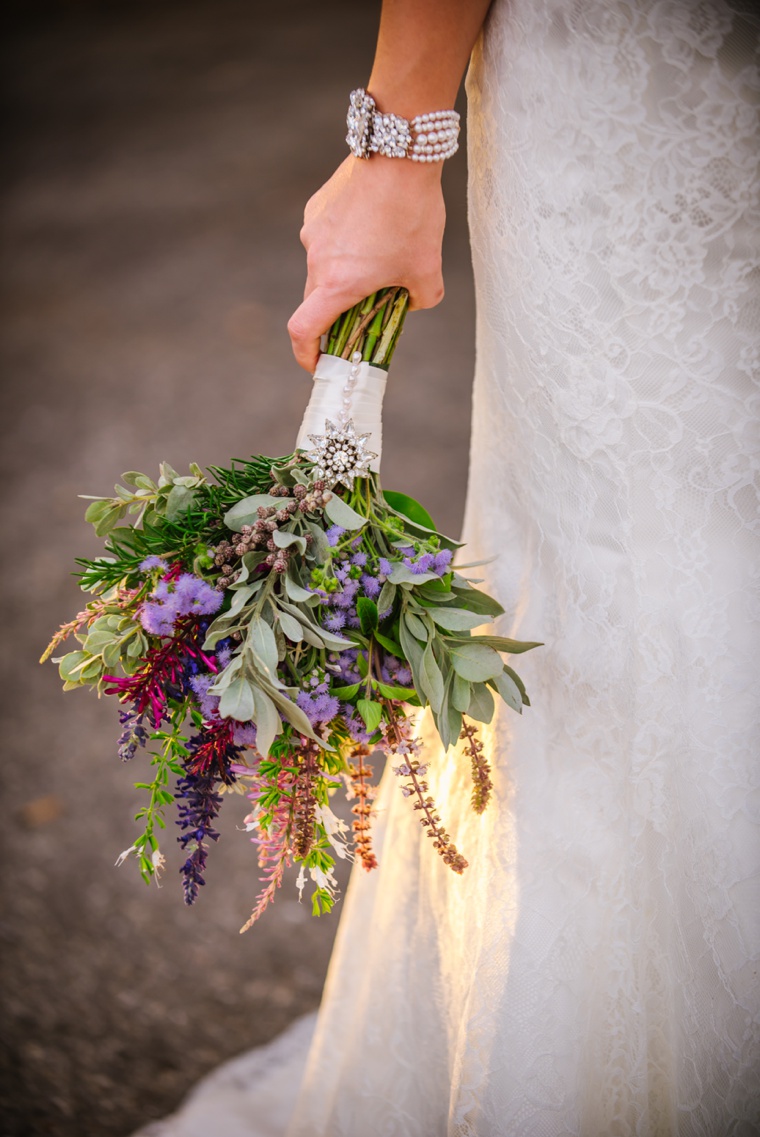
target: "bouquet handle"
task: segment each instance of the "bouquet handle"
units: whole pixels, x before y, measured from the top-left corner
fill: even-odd
[[[311,450],[318,438],[335,431],[337,437],[363,437],[371,455],[370,470],[379,471],[382,443],[382,405],[388,368],[402,329],[408,306],[408,291],[397,286],[379,290],[340,316],[332,326],[327,336],[325,350],[320,356],[315,372],[312,393],[297,436],[296,449]]]

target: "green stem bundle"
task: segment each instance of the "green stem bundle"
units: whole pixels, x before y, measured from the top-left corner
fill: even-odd
[[[348,359],[357,351],[361,352],[361,358],[384,370],[388,369],[400,335],[408,308],[409,296],[405,288],[394,286],[378,290],[340,316],[331,327],[327,337],[326,353]]]

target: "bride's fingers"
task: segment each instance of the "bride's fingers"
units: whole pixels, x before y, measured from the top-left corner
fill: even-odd
[[[364,296],[337,292],[316,286],[306,296],[303,302],[290,318],[288,328],[295,357],[300,366],[312,373],[319,357],[320,338],[330,327],[337,317]]]

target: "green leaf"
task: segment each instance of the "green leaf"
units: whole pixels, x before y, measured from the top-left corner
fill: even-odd
[[[378,682],[377,686],[383,697],[390,699],[407,702],[417,697],[417,691],[413,688],[411,688]]]
[[[394,491],[383,491],[383,497],[393,512],[399,514],[417,524],[436,533],[435,523],[423,506],[415,499],[408,495]]]
[[[364,721],[368,731],[371,735],[376,730],[382,717],[382,704],[366,699],[359,699],[356,704],[357,710]]]
[[[187,513],[192,506],[198,491],[181,484],[174,484],[168,495],[166,505],[166,511],[165,515],[168,521],[173,521]]]
[[[344,701],[348,701],[355,697],[359,690],[365,684],[357,682],[353,684],[345,686],[331,688],[331,694],[336,697]]]
[[[517,685],[511,677],[503,671],[492,679],[493,684],[501,696],[508,705],[518,713],[522,714],[522,699],[521,694]]]
[[[378,598],[377,603],[378,612],[382,613],[393,607],[397,590],[396,586],[387,580],[383,585]]]
[[[360,623],[361,630],[364,635],[369,636],[375,631],[378,625],[378,607],[372,600],[366,597],[362,597],[358,599],[356,607]]]
[[[239,532],[245,524],[253,525],[258,518],[258,507],[275,507],[279,509],[288,504],[288,500],[266,494],[257,494],[243,499],[235,504],[224,516],[224,522],[228,529]]]
[[[455,586],[458,604],[462,607],[472,612],[480,613],[487,616],[497,616],[504,613],[504,609],[497,601],[480,590],[470,587],[463,588]]]
[[[96,499],[88,506],[85,512],[84,518],[86,522],[94,524],[100,521],[103,517],[111,508],[111,504],[109,500],[105,499]]]
[[[325,507],[325,513],[332,522],[347,530],[358,530],[364,527],[367,520],[350,507],[346,502],[334,492]]]
[[[417,585],[438,579],[437,574],[429,572],[415,573],[406,565],[402,562],[398,562],[393,567],[388,579],[392,584],[412,584]]]
[[[291,615],[283,611],[278,611],[278,617],[279,623],[282,630],[289,640],[295,643],[302,641],[304,638],[302,624]]]
[[[272,535],[274,543],[278,548],[282,549],[295,546],[301,555],[305,554],[307,546],[305,537],[288,530],[277,529]]]
[[[399,626],[400,643],[405,657],[412,671],[415,687],[418,691],[422,691],[420,676],[423,650],[421,645],[407,629],[404,621],[400,621]]]
[[[222,718],[232,718],[241,722],[248,722],[254,717],[254,692],[250,683],[243,676],[239,676],[230,683],[222,694],[219,706],[219,713]]]
[[[282,722],[274,702],[267,693],[259,687],[254,687],[255,710],[253,716],[257,728],[256,747],[260,754],[267,756],[276,736],[282,732]]]
[[[111,672],[118,666],[121,656],[123,644],[120,642],[112,642],[105,647],[102,654],[103,658],[103,662],[107,671]]]
[[[292,601],[299,602],[305,602],[313,599],[313,594],[304,588],[294,580],[289,572],[284,579],[285,592]]]
[[[260,616],[255,616],[248,627],[247,642],[253,651],[258,666],[269,679],[276,678],[278,659],[277,646],[273,630],[267,622]]]
[[[81,668],[85,666],[90,657],[86,652],[80,651],[75,651],[65,655],[60,659],[59,666],[59,674],[61,679],[65,681],[79,681]]]
[[[467,711],[471,698],[471,690],[470,683],[458,674],[454,672],[451,691],[451,700],[452,704],[458,711],[463,712]]]
[[[435,623],[446,630],[455,631],[462,631],[469,630],[483,623],[482,615],[471,613],[464,609],[453,607],[449,608],[439,607],[431,607],[427,610]]]
[[[468,707],[464,708],[466,714],[474,720],[485,723],[491,723],[495,708],[493,697],[488,687],[484,683],[473,684],[471,691],[471,698]]]
[[[480,682],[493,678],[502,672],[503,664],[499,655],[491,648],[485,645],[468,641],[447,641],[454,669],[462,678],[476,682]]]
[[[504,671],[507,675],[513,679],[519,690],[522,698],[523,705],[530,706],[530,703],[525,686],[520,676],[510,666],[505,664]]]
[[[513,654],[517,654],[525,652],[539,646],[545,646],[541,643],[533,642],[519,641],[503,637],[495,636],[482,635],[471,637],[471,642],[475,643],[484,644],[498,651]]]
[[[422,620],[412,612],[404,611],[402,617],[402,621],[415,638],[425,643],[428,639],[428,632],[426,627]]]
[[[322,564],[330,559],[332,552],[331,547],[328,542],[323,528],[315,522],[307,521],[306,526],[313,539],[311,549],[311,553],[318,564]]]
[[[315,733],[305,712],[280,691],[266,684],[266,692],[274,702],[284,718],[301,734],[317,742],[321,748],[327,751],[334,751],[334,747]]]
[[[422,657],[420,676],[423,692],[427,697],[433,710],[437,714],[441,709],[443,700],[444,688],[443,675],[434,657],[432,643],[428,643]]]
[[[258,585],[244,585],[235,592],[229,610],[223,615],[230,621],[241,612],[246,603],[250,600],[256,591],[258,591]]]
[[[400,659],[404,657],[404,654],[400,644],[388,636],[376,630],[374,634],[374,639],[389,652],[396,657]]]

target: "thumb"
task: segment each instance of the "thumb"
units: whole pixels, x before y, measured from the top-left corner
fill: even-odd
[[[320,338],[330,327],[337,317],[364,297],[315,287],[307,296],[288,321],[288,331],[290,335],[294,354],[299,365],[311,373],[314,371],[319,356]]]

